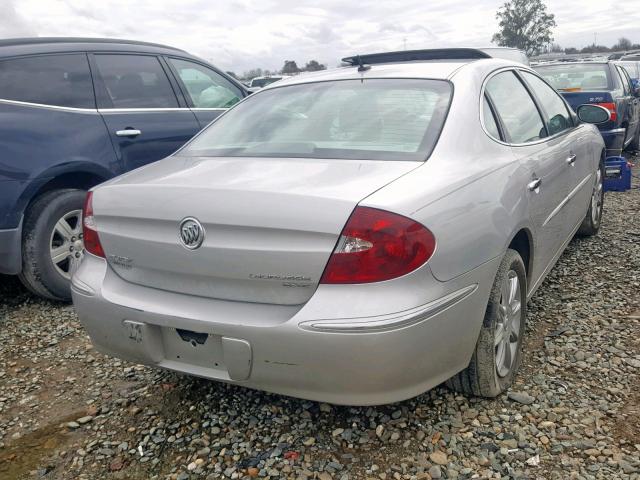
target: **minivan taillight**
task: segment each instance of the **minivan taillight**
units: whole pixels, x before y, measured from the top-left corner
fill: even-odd
[[[344,284],[378,282],[393,279],[411,272],[427,262],[434,252],[436,245],[435,236],[423,225],[407,217],[382,210],[368,207],[356,207],[344,227],[338,242],[326,266],[320,282],[326,284]]]
[[[608,110],[609,110],[610,114],[610,120],[612,121],[616,121],[617,119],[617,115],[616,104],[614,103],[604,102],[606,103],[596,103],[594,104],[603,107]]]
[[[89,191],[86,197],[83,212],[82,223],[84,247],[87,252],[99,257],[105,258],[105,254],[99,239],[97,228],[93,213],[93,208],[92,204],[93,192]]]

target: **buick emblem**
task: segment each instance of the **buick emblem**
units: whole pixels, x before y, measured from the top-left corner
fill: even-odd
[[[180,238],[182,244],[188,249],[193,250],[198,248],[202,245],[205,235],[205,231],[200,222],[196,218],[188,217],[181,221],[179,228]]]

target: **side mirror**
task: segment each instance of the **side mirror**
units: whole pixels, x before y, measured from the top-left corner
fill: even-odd
[[[579,119],[583,122],[593,124],[601,124],[606,122],[611,119],[611,112],[602,106],[589,104],[583,104],[578,107],[576,112]]]

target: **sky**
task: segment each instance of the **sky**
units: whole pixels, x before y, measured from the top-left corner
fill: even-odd
[[[295,60],[301,67],[312,58],[333,67],[338,65],[341,57],[377,51],[454,46],[489,46],[497,28],[496,11],[505,0],[456,0],[359,0],[350,2],[334,0],[99,0],[0,0],[0,38],[35,36],[76,36],[124,38],[161,43],[180,48],[207,60],[223,69],[241,73],[256,67],[273,70],[281,68],[285,60]],[[555,41],[564,47],[582,47],[594,43],[612,46],[622,35],[640,44],[640,12],[638,1],[586,0],[546,0],[547,10],[556,16]]]

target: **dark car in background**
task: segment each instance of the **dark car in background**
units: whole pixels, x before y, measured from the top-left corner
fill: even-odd
[[[636,54],[623,57],[616,63],[621,66],[626,70],[630,77],[634,88],[640,87],[640,54]]]
[[[561,93],[575,111],[580,104],[596,104],[604,107],[610,111],[612,120],[598,126],[605,142],[607,150],[607,156],[619,156],[625,148],[638,149],[640,133],[640,102],[638,89],[633,87],[631,80],[627,71],[615,62],[578,62],[574,63],[553,63],[535,66],[534,69]]]
[[[123,40],[66,38],[0,39],[0,274],[18,274],[27,288],[45,298],[66,300],[70,298],[69,279],[83,254],[81,212],[86,190],[110,178],[168,156],[229,107],[249,94],[244,86],[210,64],[179,49],[156,44]]]

